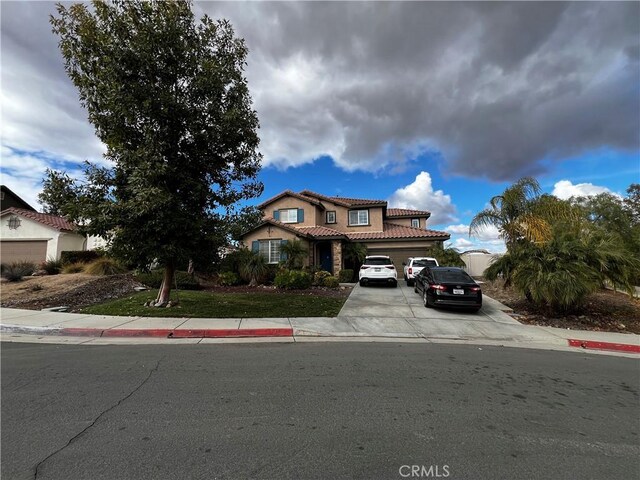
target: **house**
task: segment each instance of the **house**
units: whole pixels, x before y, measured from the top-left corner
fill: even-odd
[[[0,212],[0,263],[8,263],[19,261],[29,261],[35,263],[39,263],[49,259],[59,259],[61,251],[72,250],[86,250],[86,237],[76,233],[76,225],[62,217],[14,207],[10,207]]]
[[[309,252],[306,265],[317,266],[336,275],[345,266],[343,251],[345,246],[353,242],[363,243],[367,248],[369,255],[390,255],[399,271],[403,260],[410,256],[423,256],[427,248],[450,238],[449,233],[427,229],[427,222],[431,213],[427,211],[387,208],[387,201],[322,195],[308,190],[297,192],[286,190],[259,205],[264,217],[261,223],[243,236],[242,243],[249,248],[260,253],[271,263],[278,263],[281,259],[280,245],[295,238],[301,240]]]
[[[8,208],[13,207],[33,211],[37,211],[16,194],[4,185],[0,185],[0,212]]]

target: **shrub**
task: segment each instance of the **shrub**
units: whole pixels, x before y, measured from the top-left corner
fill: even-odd
[[[83,251],[61,251],[61,260],[63,265],[78,263],[90,263],[95,260],[102,257],[103,253],[97,250],[87,250]]]
[[[19,261],[3,265],[2,273],[2,277],[6,279],[11,282],[20,281],[24,276],[28,276],[34,273],[36,269],[36,265],[34,263],[26,261]]]
[[[58,260],[51,258],[43,262],[41,266],[42,270],[43,270],[49,275],[56,275],[60,273],[63,267],[62,260]]]
[[[84,270],[86,266],[86,264],[82,262],[74,262],[76,263],[66,264],[64,265],[61,271],[61,273],[66,274],[71,274],[84,272]]]
[[[256,252],[250,252],[241,259],[239,274],[246,281],[248,281],[250,286],[254,286],[263,281],[266,274],[268,265],[266,260],[263,256]]]
[[[354,272],[352,269],[344,269],[340,271],[338,276],[340,284],[341,283],[347,283],[351,282],[353,278]]]
[[[313,285],[321,286],[323,283],[324,279],[331,276],[331,273],[327,271],[322,270],[317,272],[316,272],[313,277]]]
[[[236,273],[232,272],[221,272],[218,277],[218,283],[222,286],[233,286],[238,285],[241,281],[239,277]]]
[[[134,275],[135,280],[151,288],[160,288],[163,278],[164,270],[154,270],[150,272],[140,273]],[[177,271],[175,277],[175,282],[177,282],[177,288],[184,290],[198,290],[202,288],[196,278],[184,271]]]
[[[114,275],[119,274],[126,273],[126,268],[122,266],[119,262],[111,258],[106,257],[102,257],[94,261],[87,265],[84,271],[89,274],[94,275],[99,275],[103,276],[108,275]]]
[[[335,288],[339,287],[339,283],[340,283],[338,278],[334,276],[330,276],[325,278],[324,277],[323,284],[324,286],[330,288]]]
[[[278,288],[293,289],[308,289],[312,284],[312,279],[311,275],[305,272],[297,270],[282,270],[276,274],[275,280],[275,284]]]
[[[239,274],[240,270],[240,266],[244,261],[246,257],[250,255],[251,252],[246,248],[242,248],[231,252],[226,255],[220,262],[219,271],[222,272],[233,272]]]

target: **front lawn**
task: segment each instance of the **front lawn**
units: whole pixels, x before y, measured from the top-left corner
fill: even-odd
[[[337,315],[345,301],[346,297],[339,298],[326,296],[304,295],[288,293],[213,293],[209,291],[179,291],[179,305],[169,308],[157,308],[145,307],[143,303],[156,298],[157,291],[146,291],[123,298],[84,308],[80,312],[90,314],[134,316],[169,317],[233,318],[304,317],[332,317]],[[172,299],[176,298],[172,292]]]

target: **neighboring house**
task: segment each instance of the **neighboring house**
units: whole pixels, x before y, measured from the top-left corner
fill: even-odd
[[[76,226],[62,217],[37,212],[32,210],[11,207],[0,211],[0,262],[7,263],[24,260],[36,263],[42,262],[48,259],[59,259],[61,251],[72,250],[86,250],[86,238],[76,232]]]
[[[449,233],[427,229],[428,211],[387,208],[387,201],[326,196],[307,190],[298,193],[287,190],[258,205],[264,216],[263,221],[254,229],[244,234],[242,241],[245,246],[260,253],[271,263],[278,263],[282,258],[280,247],[283,242],[300,239],[309,251],[306,265],[317,266],[334,274],[344,268],[343,247],[352,241],[366,245],[369,255],[388,255],[392,257],[397,268],[401,270],[402,261],[410,256],[423,256],[427,248],[450,238]]]
[[[7,187],[4,185],[0,185],[0,211],[13,207],[26,210],[37,211],[32,207],[26,202]]]

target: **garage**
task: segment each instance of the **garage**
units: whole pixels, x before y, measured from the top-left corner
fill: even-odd
[[[35,263],[39,263],[46,260],[47,246],[47,240],[34,240],[30,241],[26,240],[16,240],[12,241],[4,240],[0,242],[0,262],[5,264],[20,261],[27,261]]]
[[[402,273],[403,269],[402,262],[406,262],[407,258],[412,257],[421,257],[426,256],[426,250],[430,245],[421,247],[397,248],[391,247],[381,248],[369,247],[367,251],[367,255],[385,255],[391,257],[398,272]]]

